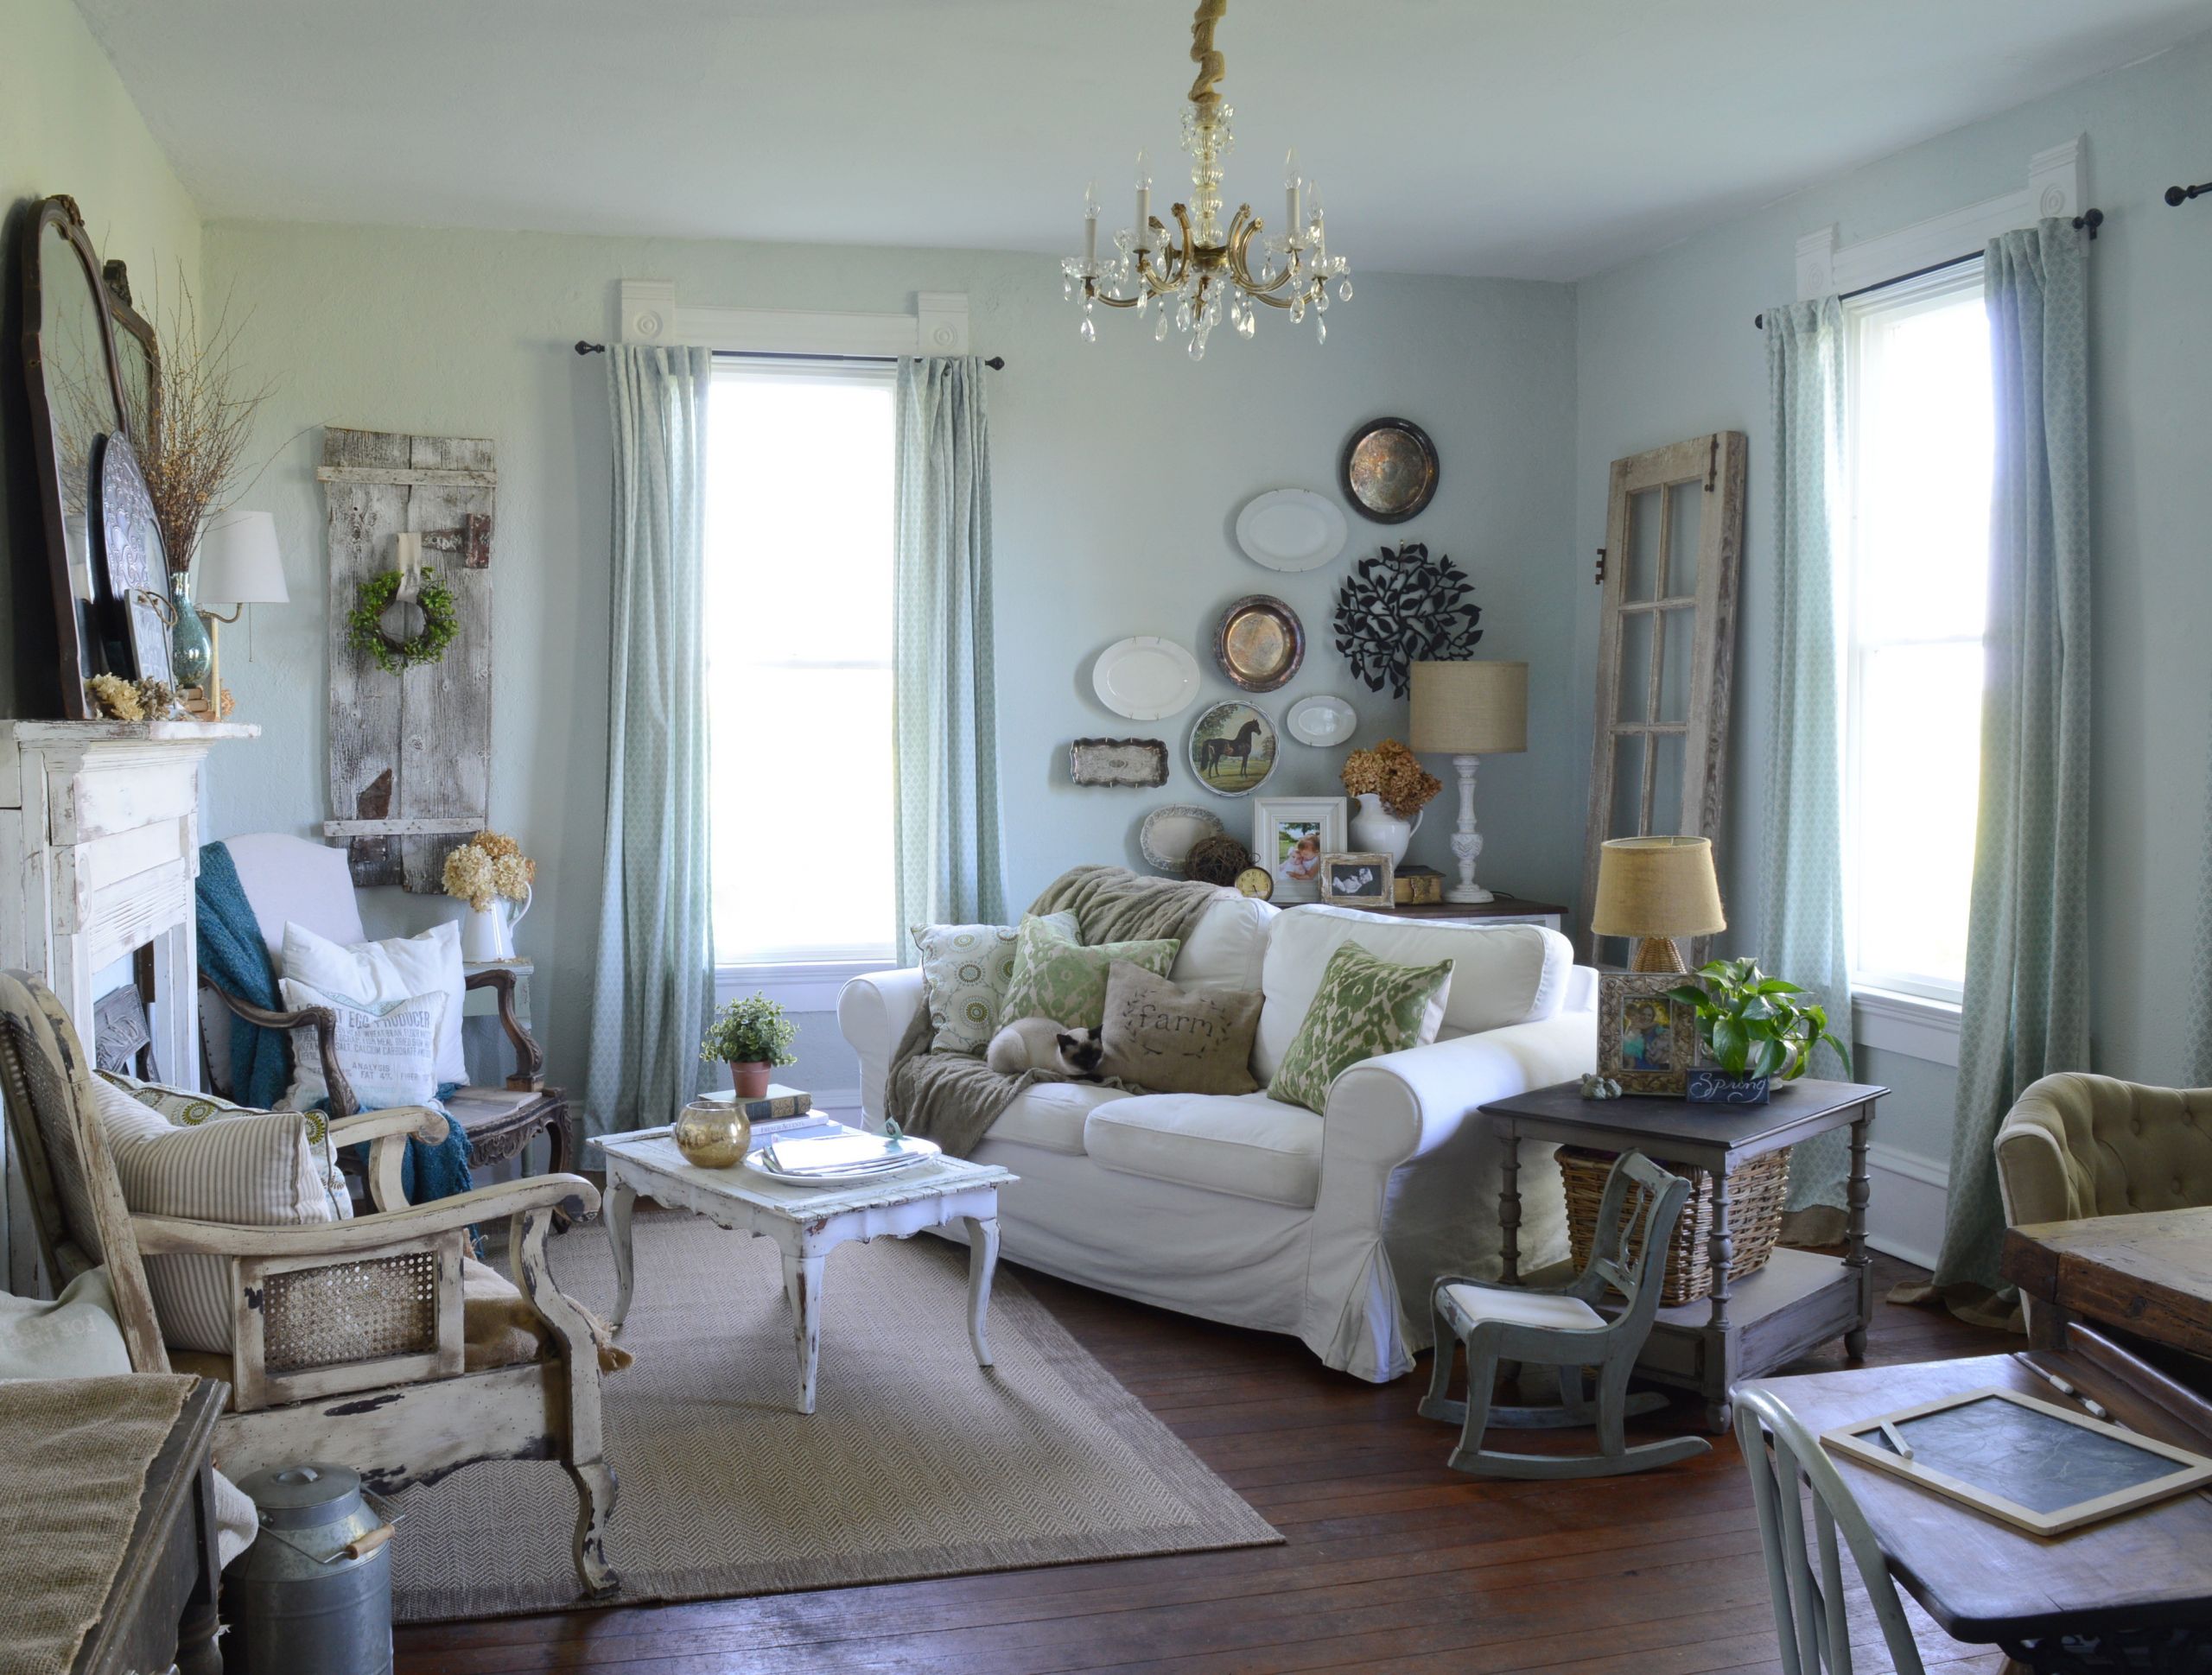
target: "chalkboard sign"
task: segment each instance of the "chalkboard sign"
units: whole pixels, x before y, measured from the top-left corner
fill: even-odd
[[[2007,1389],[1990,1386],[1831,1430],[1821,1440],[1830,1450],[1878,1468],[2033,1533],[2054,1535],[2212,1481],[2212,1460]]]

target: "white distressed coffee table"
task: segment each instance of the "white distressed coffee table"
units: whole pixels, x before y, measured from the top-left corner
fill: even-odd
[[[779,1182],[741,1165],[705,1170],[685,1161],[666,1127],[600,1137],[589,1142],[602,1154],[607,1174],[606,1217],[620,1287],[611,1324],[619,1331],[632,1303],[634,1282],[632,1212],[639,1196],[694,1212],[725,1228],[772,1239],[779,1247],[799,1365],[798,1412],[811,1414],[815,1408],[825,1259],[839,1244],[887,1236],[902,1238],[957,1221],[963,1222],[969,1247],[969,1330],[977,1363],[992,1366],[985,1322],[998,1251],[997,1190],[1019,1179],[1008,1171],[945,1157],[887,1179],[849,1185],[803,1186]]]

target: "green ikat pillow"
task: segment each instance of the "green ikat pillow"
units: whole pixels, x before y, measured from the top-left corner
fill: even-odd
[[[931,1051],[981,1054],[1005,1018],[1028,1015],[1002,1012],[1002,1006],[1014,968],[1018,928],[988,924],[915,926],[911,932],[920,956],[926,1005],[935,1030]],[[1077,917],[1071,912],[1050,916],[1045,922],[1062,927],[1071,940],[1077,932]]]
[[[1012,977],[1004,997],[1002,1018],[1010,1022],[1039,1016],[1056,1020],[1066,1030],[1103,1028],[1110,967],[1122,961],[1165,978],[1180,949],[1179,940],[1135,941],[1086,946],[1079,942],[1072,915],[1062,914],[1047,918],[1026,917],[1019,929]]]
[[[1309,1010],[1281,1062],[1268,1092],[1275,1100],[1324,1113],[1333,1081],[1345,1069],[1363,1060],[1432,1043],[1440,1025],[1453,969],[1449,960],[1427,967],[1402,966],[1382,961],[1355,942],[1345,942],[1332,955]]]

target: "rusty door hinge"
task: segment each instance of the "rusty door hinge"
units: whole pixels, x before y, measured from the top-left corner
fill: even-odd
[[[1596,549],[1596,562],[1594,568],[1593,584],[1602,586],[1605,578],[1607,555],[1606,548]]]
[[[465,568],[486,568],[491,560],[492,519],[488,514],[464,513],[464,525],[457,530],[423,532],[421,543],[425,550],[459,555]]]
[[[1714,492],[1717,479],[1717,467],[1719,433],[1713,433],[1709,440],[1709,451],[1708,471],[1705,485],[1705,492],[1710,493]]]

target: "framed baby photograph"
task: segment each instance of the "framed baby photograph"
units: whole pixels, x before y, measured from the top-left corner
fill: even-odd
[[[1682,1097],[1686,1094],[1688,1073],[1696,1061],[1698,1044],[1694,1008],[1686,1003],[1670,999],[1668,992],[1688,980],[1681,973],[1602,973],[1599,979],[1598,1074],[1618,1081],[1625,1094]]]
[[[1395,910],[1394,866],[1389,855],[1377,852],[1348,852],[1323,856],[1321,866],[1321,893],[1323,903]]]
[[[1320,880],[1322,857],[1344,849],[1348,805],[1345,797],[1262,797],[1254,801],[1254,864],[1268,870],[1274,884],[1270,899],[1280,905],[1321,900]]]

